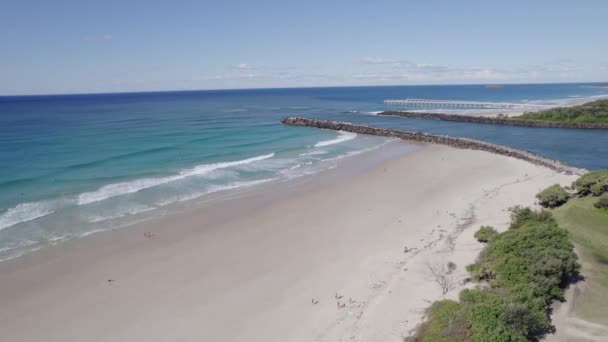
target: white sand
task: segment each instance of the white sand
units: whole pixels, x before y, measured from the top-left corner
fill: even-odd
[[[574,178],[518,160],[483,152],[428,145],[412,153],[384,163],[364,172],[281,196],[261,194],[257,202],[229,201],[219,208],[200,209],[122,230],[99,234],[71,243],[0,264],[0,330],[4,341],[398,341],[419,323],[429,302],[442,297],[441,290],[427,275],[426,264],[451,261],[457,264],[456,281],[466,278],[465,266],[473,262],[482,245],[473,240],[473,234],[480,225],[490,225],[503,230],[509,221],[507,208],[516,204],[531,205],[538,190],[555,183],[569,184]],[[455,298],[460,288],[455,288],[446,295]],[[146,230],[156,235],[150,239],[142,236]],[[404,254],[404,247],[414,249]]]

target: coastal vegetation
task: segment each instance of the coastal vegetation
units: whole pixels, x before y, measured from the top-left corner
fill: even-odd
[[[533,120],[578,123],[608,123],[608,100],[599,100],[575,106],[554,108],[537,112],[529,112],[517,117],[513,117],[514,119]]]
[[[547,211],[537,212],[527,208],[516,207],[511,210],[512,223],[510,229],[502,233],[498,233],[490,227],[483,227],[475,234],[477,239],[488,241],[476,263],[467,267],[473,278],[479,282],[479,288],[460,291],[459,301],[445,300],[434,303],[428,311],[427,320],[417,328],[416,335],[405,340],[410,341],[442,342],[447,341],[524,341],[535,340],[552,331],[549,316],[550,306],[554,300],[562,298],[564,288],[572,281],[578,277],[579,264],[567,231],[559,226]]]
[[[581,259],[586,280],[585,292],[579,293],[572,310],[575,317],[594,323],[608,325],[608,299],[605,295],[608,289],[608,170],[597,170],[586,173],[572,184],[572,188],[576,191],[577,196],[572,197],[563,205],[552,210],[553,215],[557,223],[569,231]]]
[[[558,184],[549,187],[537,194],[536,196],[539,201],[539,204],[546,208],[552,208],[557,207],[567,202],[569,195],[567,191],[562,187]]]
[[[608,170],[598,170],[587,173],[575,181],[570,188],[577,193],[571,197],[560,185],[554,185],[537,194],[540,204],[553,210],[535,211],[529,208],[511,207],[511,223],[507,231],[500,233],[488,226],[482,226],[474,235],[477,240],[486,244],[475,264],[466,267],[474,280],[478,281],[478,288],[461,290],[458,301],[444,300],[436,302],[428,309],[426,321],[418,326],[414,336],[408,337],[406,341],[442,342],[455,341],[536,341],[553,331],[550,319],[551,306],[557,300],[563,299],[565,288],[580,277],[581,268],[586,277],[586,291],[578,294],[572,312],[576,318],[603,325],[608,325],[608,298],[604,295],[608,290],[608,208]]]
[[[574,106],[552,108],[540,111],[531,112],[527,112],[521,115],[512,116],[502,113],[497,114],[495,117],[458,114],[436,113],[429,113],[406,111],[384,111],[379,115],[390,115],[403,117],[461,122],[532,127],[558,128],[593,129],[608,129],[608,100],[599,100]]]
[[[482,226],[474,235],[475,238],[480,242],[486,243],[489,242],[495,238],[498,234],[498,233],[493,227],[487,226]]]
[[[608,170],[595,170],[597,171],[592,171],[585,174],[574,182],[572,186],[577,192],[579,196],[585,196],[590,195],[599,196],[608,191]]]
[[[601,209],[608,209],[608,193],[606,193],[601,196],[598,199],[594,204],[595,207]]]

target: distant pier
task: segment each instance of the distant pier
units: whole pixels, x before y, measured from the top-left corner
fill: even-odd
[[[399,106],[417,108],[415,107],[428,109],[429,108],[460,109],[533,109],[538,110],[550,108],[550,106],[544,105],[533,104],[515,103],[495,102],[458,101],[446,100],[420,99],[388,99],[383,101],[385,105],[394,106]]]

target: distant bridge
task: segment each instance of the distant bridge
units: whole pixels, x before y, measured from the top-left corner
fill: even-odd
[[[459,101],[424,99],[405,99],[401,100],[397,99],[384,100],[384,105],[397,106],[417,107],[426,108],[440,108],[463,109],[535,109],[537,110],[549,108],[551,106],[535,104],[516,103],[494,102]]]

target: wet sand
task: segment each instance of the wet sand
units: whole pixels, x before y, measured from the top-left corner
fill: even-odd
[[[265,185],[243,197],[231,198],[123,229],[98,234],[52,247],[0,264],[0,328],[5,341],[398,341],[419,323],[430,302],[443,297],[441,289],[428,276],[428,265],[453,262],[457,265],[453,288],[444,297],[455,298],[467,273],[464,267],[473,262],[482,245],[475,241],[472,234],[482,225],[491,225],[500,230],[505,229],[509,221],[507,208],[514,205],[533,205],[535,194],[544,187],[557,183],[568,184],[575,178],[515,159],[479,151],[462,150],[436,145],[422,145],[414,152],[400,153],[400,141],[388,147],[340,162],[337,168],[292,184]]]

